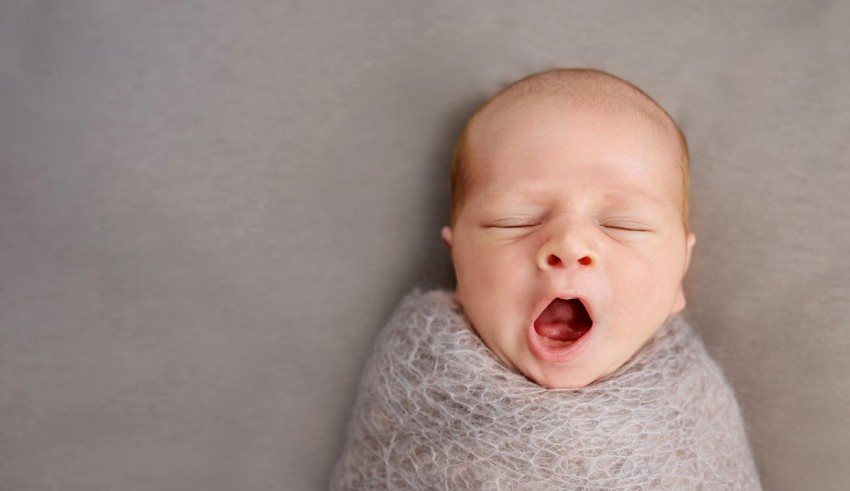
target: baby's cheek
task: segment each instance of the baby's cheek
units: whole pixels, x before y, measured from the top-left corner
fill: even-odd
[[[496,286],[510,267],[509,258],[497,251],[490,250],[484,247],[470,250],[466,258],[466,265],[470,276],[470,280],[475,282],[484,286],[489,285]]]
[[[502,281],[500,277],[500,270],[490,257],[483,254],[477,254],[473,251],[469,251],[455,267],[458,278],[458,290],[461,303],[471,317],[478,317],[487,312],[487,305],[497,294]],[[485,319],[478,319],[484,322]]]
[[[488,288],[492,283],[493,269],[485,262],[478,258],[471,258],[464,263],[458,272],[459,276],[458,280],[462,285],[464,292],[467,296],[479,294]]]
[[[652,300],[661,294],[661,286],[664,282],[665,272],[659,271],[653,261],[639,255],[635,255],[614,265],[610,280],[614,287],[614,301],[617,308],[626,310],[629,316],[643,317],[652,309]]]

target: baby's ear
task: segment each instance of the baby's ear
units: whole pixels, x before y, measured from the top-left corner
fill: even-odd
[[[686,237],[686,244],[687,248],[686,253],[685,272],[687,272],[690,264],[692,253],[693,248],[696,242],[696,238],[694,232],[689,232]]]
[[[696,236],[692,233],[687,233],[686,242],[687,251],[686,249],[685,267],[683,273],[683,278],[689,267],[693,247],[696,242]],[[681,312],[686,306],[686,300],[683,288],[684,287],[680,284],[671,313],[674,314]]]
[[[453,236],[451,228],[448,226],[444,226],[441,231],[441,235],[446,246],[450,254],[451,252],[452,240]]]

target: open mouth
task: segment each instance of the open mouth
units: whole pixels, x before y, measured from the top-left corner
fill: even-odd
[[[544,310],[534,322],[534,329],[544,344],[551,348],[566,347],[572,345],[581,338],[591,329],[593,322],[584,304],[577,298],[567,300],[556,298]]]

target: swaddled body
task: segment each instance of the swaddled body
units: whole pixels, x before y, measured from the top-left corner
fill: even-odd
[[[688,224],[688,154],[686,140],[670,116],[647,95],[627,82],[597,70],[554,70],[523,79],[496,95],[472,116],[456,148],[452,170],[452,220],[441,232],[450,251],[457,279],[456,292],[432,292],[407,298],[381,336],[362,383],[347,446],[334,475],[335,489],[758,489],[758,481],[734,395],[690,327],[678,316],[686,305],[682,284],[696,239]]]
[[[698,336],[679,316],[671,317],[636,355],[612,375],[582,389],[545,389],[501,363],[482,342],[448,291],[413,292],[402,303],[382,333],[362,379],[359,396],[349,428],[348,443],[334,473],[332,490],[391,489],[759,489],[759,484],[734,396],[716,365],[708,357]]]

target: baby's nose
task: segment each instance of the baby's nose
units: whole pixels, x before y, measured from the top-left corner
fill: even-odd
[[[569,230],[560,230],[553,234],[541,247],[537,255],[537,263],[540,270],[564,269],[574,267],[586,268],[596,266],[599,260],[598,255],[586,234],[577,227]]]
[[[550,254],[547,259],[548,265],[554,267],[558,266],[563,265],[563,261],[558,256],[554,254]],[[578,258],[577,262],[583,266],[588,266],[593,263],[593,259],[588,255]]]

